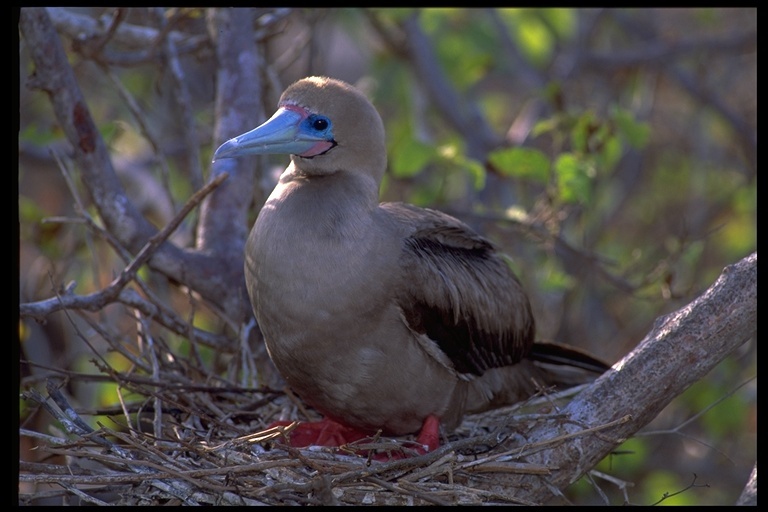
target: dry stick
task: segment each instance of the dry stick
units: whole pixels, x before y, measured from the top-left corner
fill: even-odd
[[[140,267],[149,259],[157,248],[175,231],[182,221],[202,200],[228,177],[227,173],[222,173],[194,194],[174,218],[161,230],[150,239],[116,279],[101,291],[80,298],[85,303],[92,302],[88,299],[96,296],[97,302],[106,303],[118,296],[120,292],[135,276]],[[126,460],[133,460],[133,456],[127,451],[115,445],[99,435],[94,435],[94,430],[77,415],[60,392],[50,383],[48,389],[50,397],[61,407],[61,413],[56,412],[39,393],[32,393],[28,395],[40,403],[62,422],[71,433],[89,437],[118,454]],[[195,504],[190,491],[186,486],[170,485],[154,479],[152,484],[190,504]],[[59,295],[54,299],[49,299],[43,303],[56,300],[62,308],[73,307],[79,300],[72,300],[72,304],[67,304],[70,300],[79,298],[71,296],[63,297]],[[144,467],[136,470],[141,472],[152,471]],[[28,305],[32,308],[41,303]],[[52,307],[51,312],[57,310]]]
[[[151,289],[140,278],[134,281],[143,294],[148,298],[149,302],[145,301],[132,290],[123,290],[117,298],[118,301],[135,309],[154,319],[170,330],[188,336],[191,340],[198,340],[211,346],[220,346],[227,340],[217,340],[215,336],[192,327],[193,322],[189,321],[185,326],[181,320],[176,318],[173,312],[164,307]],[[57,163],[64,179],[76,204],[76,209],[81,217],[74,219],[55,217],[44,219],[43,222],[72,222],[85,223],[87,227],[103,238],[116,252],[124,262],[128,263],[131,259],[131,255],[109,231],[99,226],[89,215],[72,180],[68,168],[55,151],[51,151],[51,155]],[[132,98],[126,90],[123,95],[130,108]],[[69,293],[74,288],[74,284],[70,284],[65,294]],[[141,122],[141,117],[138,112],[134,112],[137,121]],[[118,87],[122,87],[116,78],[112,77]],[[97,268],[93,275],[101,275]],[[149,134],[144,130],[145,136],[149,139]],[[123,353],[127,358],[132,359],[130,355]],[[94,258],[94,266],[99,262]],[[91,328],[98,328],[92,324]],[[160,158],[162,164],[164,159]]]
[[[504,457],[512,455],[517,458],[532,454],[542,449],[575,437],[579,437],[587,434],[594,433],[623,424],[631,420],[631,416],[625,416],[608,423],[559,436],[539,442],[529,444],[503,452],[497,453],[479,460],[469,462],[461,465],[460,468],[467,468],[481,464]],[[540,465],[532,465],[533,468]]]
[[[186,216],[211,192],[216,188],[228,177],[228,173],[221,173],[199,190],[191,197],[180,211],[165,227],[151,238],[139,252],[132,262],[127,266],[121,274],[105,291],[114,288],[114,296],[130,281],[141,266],[150,258],[153,253],[178,227]]]
[[[177,46],[173,39],[166,36],[175,25],[173,18],[170,23],[165,16],[166,10],[158,7],[153,9],[162,31],[158,36],[157,42],[165,64],[170,81],[174,99],[182,119],[180,125],[183,151],[193,188],[197,188],[203,181],[203,171],[197,150],[197,139],[195,131],[196,122],[194,122],[191,95],[189,89],[190,80],[186,77],[181,65]]]
[[[161,386],[168,391],[217,393],[224,394],[229,393],[234,394],[258,392],[271,395],[281,394],[280,390],[273,389],[266,387],[240,387],[232,386],[224,387],[204,384],[186,383],[173,383],[163,382],[159,383],[155,380],[147,376],[121,374],[116,372],[109,375],[99,375],[62,369],[33,362],[28,362],[31,366],[60,374],[71,380],[114,383],[118,382],[123,385],[129,383],[139,386],[143,385],[150,386]],[[32,377],[24,380],[24,383],[35,382],[44,379]],[[95,414],[107,414],[100,412],[94,413]]]
[[[640,432],[636,434],[637,437],[644,436],[649,436],[663,434],[678,434],[689,439],[696,441],[696,439],[681,432],[684,427],[695,421],[724,400],[734,395],[737,391],[757,378],[756,375],[746,380],[702,409],[692,416],[675,427],[670,429],[656,430],[651,430]],[[708,444],[701,442],[706,446],[713,449],[717,449]]]
[[[218,348],[224,346],[230,341],[228,337],[199,329],[193,326],[190,322],[186,322],[181,319],[171,310],[165,307],[144,284],[141,280],[137,279],[136,283],[143,293],[153,300],[146,300],[135,290],[131,288],[122,290],[117,298],[120,303],[138,310],[172,332],[188,337],[209,347]]]
[[[421,491],[408,489],[396,484],[391,483],[376,477],[366,477],[365,480],[375,484],[385,489],[395,493],[410,495],[414,497],[431,503],[436,505],[445,506],[451,505],[451,503],[440,499]]]
[[[105,63],[100,62],[102,70],[112,83],[138,125],[140,133],[143,137],[150,145],[159,165],[161,181],[167,191],[171,191],[169,174],[171,174],[166,156],[162,151],[162,144],[154,137],[145,121],[147,119],[134,96],[125,88],[116,75]],[[167,194],[170,200],[174,210],[176,206],[172,194]]]
[[[20,304],[20,316],[31,316],[41,318],[60,309],[75,309],[96,310],[115,300],[128,283],[133,279],[141,266],[146,263],[159,246],[176,230],[183,220],[199,203],[228,177],[228,173],[222,173],[208,183],[194,194],[174,218],[161,230],[151,237],[134,258],[115,280],[105,288],[100,291],[82,296],[71,295],[67,294],[32,303]]]
[[[87,227],[101,235],[125,262],[130,261],[130,255],[116,239],[108,231],[103,229],[94,222],[84,206],[77,189],[72,179],[71,171],[65,164],[58,153],[54,150],[50,150],[50,154],[55,160],[63,178],[75,203],[75,210],[85,221]],[[100,284],[98,278],[101,274],[99,267],[99,262],[98,258],[93,258],[92,264],[93,274],[96,282]],[[90,236],[85,236],[85,241],[91,253],[96,253]],[[45,218],[42,222],[46,222]]]
[[[149,483],[191,505],[196,505],[197,503],[192,496],[192,489],[183,482],[167,483],[149,476],[157,471],[151,468],[149,464],[144,461],[136,461],[132,453],[106,439],[92,428],[80,418],[52,381],[49,381],[48,386],[49,395],[61,410],[57,410],[49,404],[47,400],[35,390],[31,390],[25,395],[36,401],[46,408],[70,433],[93,441],[107,448],[112,452],[119,456],[120,461],[136,473],[147,475]]]

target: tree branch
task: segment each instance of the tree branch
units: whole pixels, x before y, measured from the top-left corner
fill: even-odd
[[[35,65],[35,73],[27,83],[48,93],[57,119],[71,145],[81,173],[81,178],[109,232],[125,247],[135,255],[157,231],[142,215],[127,195],[116,174],[106,146],[94,123],[57,34],[45,8],[23,8],[19,24]],[[252,188],[241,183],[243,173],[227,167],[214,174],[233,171],[232,180],[237,182],[235,186],[223,187],[215,195],[219,204],[238,204],[239,216],[228,210],[221,218],[228,222],[217,227],[219,232],[226,231],[235,243],[203,245],[206,253],[180,249],[167,241],[159,246],[148,263],[150,267],[178,282],[186,285],[202,294],[206,299],[228,311],[234,319],[243,319],[248,312],[242,275],[242,250],[246,231],[245,212],[248,205],[244,198],[251,193]],[[210,210],[204,202],[203,215]]]
[[[227,174],[221,174],[192,196],[171,222],[151,238],[120,274],[105,289],[83,296],[78,296],[71,293],[71,286],[55,297],[33,303],[21,304],[19,310],[21,317],[33,317],[41,321],[54,312],[63,309],[78,309],[97,312],[112,302],[119,301],[137,307],[166,326],[179,333],[190,334],[188,327],[158,305],[153,309],[146,306],[135,293],[123,289],[134,279],[139,269],[178,227],[186,216],[209,194],[214,190],[227,178]],[[216,338],[202,331],[194,330],[198,336],[207,339]]]
[[[366,11],[369,20],[384,41],[394,53],[404,55],[422,86],[428,91],[431,100],[442,116],[462,137],[467,142],[467,155],[483,162],[487,153],[499,145],[504,140],[495,133],[476,104],[460,96],[445,74],[432,47],[432,43],[424,33],[419,24],[418,11],[401,22],[402,36],[397,38],[378,19],[374,12]]]
[[[154,28],[134,25],[127,23],[120,23],[111,35],[111,40],[129,48],[138,48],[137,52],[125,52],[115,53],[107,51],[99,52],[98,61],[105,65],[135,66],[156,60],[157,50],[156,43],[161,35],[160,31]],[[74,41],[78,42],[76,48],[83,51],[90,41],[102,39],[105,30],[113,20],[104,15],[99,21],[90,16],[75,14],[65,8],[49,7],[47,11],[57,31],[66,35]],[[210,44],[207,35],[190,35],[175,31],[171,31],[165,36],[176,45],[178,54],[183,55],[193,53]],[[90,49],[85,51],[90,54]]]
[[[265,119],[261,104],[262,86],[260,71],[263,66],[257,45],[253,38],[253,9],[213,9],[208,12],[207,20],[209,32],[215,42],[217,65],[215,103],[214,148],[228,139],[253,128]],[[226,159],[214,162],[211,169],[213,176],[223,173],[229,174],[230,178],[219,194],[211,195],[202,205],[202,216],[198,232],[198,247],[206,251],[216,250],[223,253],[237,253],[240,260],[248,230],[247,219],[248,206],[253,202],[254,184],[256,177],[256,158]]]
[[[711,370],[729,354],[755,335],[757,315],[757,253],[753,253],[740,261],[725,268],[717,281],[698,298],[683,308],[657,320],[653,329],[634,350],[575,398],[561,411],[567,418],[561,425],[536,429],[528,439],[528,443],[536,443],[593,425],[601,425],[628,415],[632,419],[598,436],[583,437],[576,442],[539,452],[527,458],[527,462],[547,465],[553,472],[544,480],[559,490],[574,482],[607,455],[610,451],[650,422],[676,397]],[[519,487],[520,498],[537,502],[546,502],[555,494],[534,475],[511,476],[509,485]]]

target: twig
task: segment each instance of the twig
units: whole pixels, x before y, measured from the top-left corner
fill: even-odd
[[[140,267],[149,259],[157,248],[172,234],[189,212],[229,176],[225,173],[219,175],[194,194],[168,224],[160,231],[153,236],[149,240],[118,277],[102,290],[84,296],[66,295],[32,303],[21,304],[19,309],[21,317],[30,316],[41,320],[50,314],[61,309],[81,309],[93,311],[101,309],[107,304],[114,301],[123,289],[135,276]]]

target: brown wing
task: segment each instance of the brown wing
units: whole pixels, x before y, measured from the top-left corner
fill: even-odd
[[[411,227],[410,234],[405,237],[401,260],[405,291],[398,300],[411,329],[430,338],[448,358],[458,373],[480,375],[490,368],[514,364],[527,355],[534,340],[535,326],[529,302],[519,282],[494,246],[460,221],[440,212],[400,203],[388,203],[382,206],[401,222]]]

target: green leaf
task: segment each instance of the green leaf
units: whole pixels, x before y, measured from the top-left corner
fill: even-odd
[[[382,20],[388,24],[392,24],[401,23],[409,17],[413,15],[416,10],[415,8],[408,8],[404,7],[396,8],[391,7],[383,8],[370,8],[377,18]],[[360,19],[355,19],[358,26],[360,25]]]
[[[550,167],[550,162],[547,156],[542,152],[536,149],[515,147],[517,148],[507,148],[493,151],[488,156],[489,161],[502,175],[507,176],[531,180],[539,183],[545,184],[549,181]]]
[[[471,158],[467,157],[461,145],[457,143],[452,142],[441,146],[438,150],[441,159],[448,164],[466,172],[473,178],[473,185],[476,190],[483,189],[485,182],[485,169],[481,162]]]
[[[532,62],[543,65],[550,57],[554,44],[553,38],[545,26],[541,23],[531,20],[518,26],[517,40],[520,44],[523,51],[529,58]]]
[[[467,171],[474,179],[473,183],[475,190],[481,190],[485,186],[485,182],[486,174],[484,166],[478,161],[473,159],[468,158],[464,160],[464,167]]]
[[[518,8],[504,8],[497,11],[508,26],[511,34],[522,54],[530,61],[538,65],[544,65],[550,58],[556,42],[551,31],[547,27],[534,9]]]
[[[571,132],[571,142],[574,150],[584,153],[589,152],[589,146],[590,138],[599,126],[599,122],[593,111],[585,111],[582,115],[577,118],[576,123]]]
[[[34,122],[31,122],[22,129],[19,133],[19,140],[37,145],[38,146],[45,146],[54,142],[62,138],[61,134],[56,131],[50,131],[42,130],[38,123]]]
[[[543,292],[555,292],[560,293],[572,289],[577,283],[576,279],[563,271],[558,265],[548,259],[544,264],[537,268],[536,272],[537,278],[537,282]]]
[[[405,139],[398,143],[392,150],[390,157],[390,167],[392,172],[395,177],[402,178],[412,177],[422,171],[432,160],[435,156],[436,152],[432,146],[415,139]]]
[[[643,148],[647,143],[650,136],[650,127],[648,123],[641,122],[637,121],[629,111],[616,107],[613,112],[613,116],[617,127],[620,133],[629,145],[637,149]]]
[[[605,170],[613,168],[622,156],[623,150],[623,146],[621,140],[615,136],[610,136],[605,142],[602,148],[602,150],[599,156],[599,163],[601,170]]]
[[[18,206],[20,221],[26,224],[34,224],[39,223],[42,219],[48,215],[40,206],[40,205],[25,195],[19,195]]]
[[[593,168],[582,159],[571,153],[564,153],[557,158],[554,168],[557,178],[558,192],[558,196],[561,201],[565,203],[585,203],[589,201],[591,197],[591,178],[594,173]]]
[[[494,32],[484,17],[475,11],[455,8],[432,8],[422,10],[420,20],[425,31],[430,37],[443,68],[454,86],[461,91],[465,91],[473,84],[487,75],[488,71],[494,64],[499,43],[493,38]]]
[[[560,38],[565,39],[572,37],[577,29],[577,14],[575,10],[570,8],[545,8],[540,10],[541,17],[546,23],[552,32]]]
[[[554,116],[549,118],[538,121],[533,127],[531,133],[531,137],[536,137],[546,133],[553,132],[559,128],[561,123],[560,116]]]

